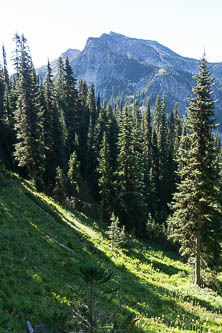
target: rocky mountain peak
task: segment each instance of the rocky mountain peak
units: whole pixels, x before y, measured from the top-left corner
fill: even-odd
[[[198,60],[184,57],[155,41],[129,37],[113,32],[108,33],[104,33],[99,37],[89,37],[85,46],[82,52],[75,49],[69,49],[61,55],[64,60],[68,56],[70,60],[75,78],[85,80],[89,86],[93,82],[97,93],[108,102],[109,100],[116,101],[121,98],[133,100],[137,98],[142,106],[148,96],[153,107],[157,95],[165,95],[168,111],[172,110],[176,102],[179,102],[180,108],[183,114],[187,105],[187,98],[192,96],[192,87],[194,83],[192,76],[197,73],[198,67]],[[210,64],[211,73],[216,77],[216,83],[214,89],[214,98],[222,101],[222,82],[221,78],[222,68],[222,63]],[[39,71],[40,77],[44,78],[46,68],[42,67]],[[218,102],[217,105],[218,111],[222,106],[222,102]],[[222,115],[218,117],[222,120]]]

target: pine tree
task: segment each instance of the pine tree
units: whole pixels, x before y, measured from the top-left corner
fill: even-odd
[[[177,167],[178,167],[176,159],[176,154],[180,144],[180,142],[182,131],[182,121],[180,115],[178,102],[177,104],[176,102],[175,107],[170,115],[169,122],[169,130],[168,151],[168,163],[167,167],[168,171],[168,201],[172,201],[172,196],[176,189],[176,183],[178,182],[178,178],[176,174]]]
[[[74,152],[70,155],[69,164],[69,168],[67,176],[68,176],[69,188],[69,195],[70,195],[77,198],[79,196],[81,184],[80,165],[79,161],[78,161],[76,152]]]
[[[64,145],[65,143],[66,149],[68,146],[68,131],[66,122],[65,118],[66,108],[66,104],[65,87],[64,89],[65,81],[65,69],[63,61],[61,57],[58,59],[57,66],[57,72],[55,78],[54,97],[58,114],[60,120],[62,133],[63,133]],[[69,154],[67,150],[66,153],[67,157],[69,157]]]
[[[79,143],[79,149],[77,152],[81,167],[81,172],[83,179],[85,179],[87,175],[87,161],[88,163],[87,154],[84,153],[87,151],[87,146],[89,127],[90,118],[89,114],[89,110],[87,105],[87,101],[88,89],[86,82],[82,80],[79,81],[78,94],[78,105],[77,107],[78,111],[79,127],[78,131]]]
[[[118,215],[122,224],[126,225],[127,229],[135,229],[139,236],[142,234],[144,230],[146,210],[144,203],[144,177],[143,158],[141,153],[140,138],[140,134],[138,137],[136,126],[134,130],[133,115],[129,108],[125,107],[121,115],[118,142],[119,153],[118,156],[118,166],[116,174],[117,180],[117,194],[116,199],[118,200],[117,205]]]
[[[96,102],[94,86],[92,83],[91,86],[88,92],[87,101],[87,105],[89,109],[89,113],[91,117],[92,123],[93,128],[94,128],[98,114],[97,113]]]
[[[0,160],[4,160],[4,147],[5,137],[4,120],[3,122],[4,114],[3,102],[4,100],[4,84],[3,75],[3,71],[0,64],[0,131],[1,135],[0,146]]]
[[[149,213],[153,216],[155,215],[156,201],[154,191],[154,185],[151,172],[152,168],[152,162],[153,158],[152,151],[152,132],[151,113],[149,101],[150,100],[147,100],[146,107],[146,109],[143,116],[143,130],[144,146],[145,168],[145,190],[147,206],[149,207]]]
[[[135,101],[134,105],[133,124],[133,142],[134,176],[134,187],[137,194],[138,199],[138,207],[139,211],[137,212],[138,218],[141,224],[141,235],[145,236],[146,232],[146,220],[148,212],[148,203],[146,199],[146,187],[145,183],[146,177],[146,166],[144,146],[144,140],[142,124],[142,114],[139,105],[138,101]]]
[[[178,151],[177,158],[180,163],[178,174],[180,178],[180,182],[174,195],[171,207],[173,214],[169,220],[170,237],[179,242],[181,254],[189,257],[194,258],[195,267],[194,276],[194,283],[200,286],[201,282],[200,271],[207,265],[215,268],[221,253],[221,245],[222,227],[221,223],[222,211],[221,206],[220,183],[216,155],[215,140],[212,132],[215,127],[214,108],[215,101],[211,100],[212,88],[214,82],[208,70],[206,60],[204,57],[199,63],[199,75],[195,76],[196,86],[192,89],[196,97],[190,98],[190,105],[187,111],[187,117],[186,121],[187,133],[182,139],[183,144]]]
[[[53,194],[56,200],[61,201],[59,202],[64,202],[66,198],[67,194],[67,179],[61,167],[58,166],[56,169],[55,184],[53,190]]]
[[[52,79],[52,73],[50,64],[48,61],[47,71],[47,75],[46,80],[44,84],[44,99],[43,122],[43,135],[45,147],[46,163],[45,181],[48,188],[53,187],[56,173],[56,169],[59,165],[63,170],[66,164],[65,153],[63,132],[62,131],[61,120],[59,116],[58,110],[56,106],[54,85]]]
[[[2,49],[3,63],[3,67],[4,81],[6,86],[9,87],[9,83],[10,84],[8,71],[7,62],[6,52],[3,44]]]
[[[113,178],[112,174],[113,174],[111,165],[110,154],[110,149],[108,144],[107,141],[106,133],[104,133],[103,142],[102,147],[99,153],[98,160],[98,166],[97,170],[100,176],[98,182],[99,188],[99,192],[101,197],[101,201],[103,212],[103,216],[101,216],[105,219],[109,219],[111,215],[113,208],[113,195],[114,197],[113,188]]]
[[[74,150],[75,142],[75,135],[79,136],[79,128],[80,124],[79,123],[78,104],[76,84],[76,80],[73,76],[73,71],[68,58],[66,58],[64,72],[64,100],[65,108],[64,112],[65,120],[67,131],[67,142],[68,154],[69,154]]]
[[[114,215],[114,213],[111,214],[110,220],[111,224],[109,225],[107,233],[111,242],[111,250],[113,250],[124,247],[127,245],[128,239],[126,231],[124,226],[121,227],[120,224],[119,218]]]
[[[169,174],[168,165],[169,161],[168,128],[166,110],[165,102],[165,98],[158,96],[155,105],[154,109],[153,132],[153,136],[156,140],[156,142],[152,144],[154,149],[156,150],[155,159],[159,159],[152,163],[154,168],[156,169],[154,178],[156,191],[158,200],[157,205],[157,222],[161,223],[165,222],[168,214],[168,208],[167,204],[169,203],[169,184],[168,180]]]
[[[117,169],[117,163],[118,149],[117,144],[119,129],[118,120],[119,122],[119,110],[115,107],[113,111],[112,110],[108,110],[108,118],[109,124],[107,128],[107,138],[110,149],[110,159],[113,172],[114,174]]]
[[[41,152],[41,140],[38,110],[38,106],[36,102],[36,97],[35,93],[36,83],[33,74],[33,67],[32,62],[26,42],[25,37],[16,35],[16,39],[18,48],[17,53],[18,57],[17,88],[17,92],[18,96],[16,114],[15,113],[16,121],[15,125],[17,141],[14,155],[20,167],[25,167],[27,170],[29,178],[34,182],[39,189],[40,189],[42,182],[43,160]]]

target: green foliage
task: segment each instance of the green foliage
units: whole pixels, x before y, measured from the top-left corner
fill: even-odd
[[[196,81],[196,87],[192,88],[195,95],[190,101],[190,105],[187,111],[186,127],[177,156],[179,167],[178,175],[180,179],[171,207],[173,214],[169,221],[169,227],[171,234],[171,238],[179,242],[180,246],[180,251],[182,255],[193,258],[195,265],[194,283],[198,285],[202,284],[201,283],[200,269],[208,267],[215,268],[220,268],[221,244],[222,230],[221,219],[222,215],[221,200],[221,189],[217,155],[213,133],[215,127],[214,110],[214,102],[211,98],[212,91],[212,87],[214,83],[208,70],[206,61],[203,57],[199,64],[200,73],[195,77]]]
[[[80,266],[80,274],[82,279],[90,286],[96,284],[102,284],[108,281],[112,278],[113,274],[112,272],[109,272],[105,269],[97,264],[90,262],[92,263],[87,263]]]
[[[140,125],[134,127],[132,111],[126,106],[121,115],[120,124],[120,128],[118,138],[118,146],[119,150],[117,171],[116,176],[117,180],[116,191],[117,195],[116,210],[122,224],[127,226],[126,227],[131,230],[134,228],[138,234],[142,234],[144,230],[147,211],[145,196],[145,189],[144,180],[145,176],[144,163],[144,155],[140,144],[141,136]]]
[[[121,228],[120,223],[118,217],[115,217],[114,213],[112,213],[112,215],[110,219],[111,223],[108,228],[107,235],[108,233],[109,238],[111,241],[111,250],[119,249],[124,248],[126,247],[129,241],[125,228],[125,226],[122,226]]]
[[[80,162],[78,161],[76,152],[74,152],[70,155],[69,164],[69,169],[67,175],[68,180],[69,184],[69,195],[75,197],[79,197],[80,188],[82,184],[82,182],[80,172]]]
[[[67,194],[67,189],[68,185],[67,183],[67,179],[63,171],[60,167],[57,167],[56,170],[55,185],[53,190],[53,194],[56,200],[61,201],[59,202],[64,202]]]
[[[19,179],[16,175],[11,182],[9,172],[0,173],[0,212],[1,230],[0,237],[1,263],[0,282],[4,295],[0,295],[0,312],[3,308],[3,330],[19,332],[23,330],[26,318],[31,320],[36,331],[69,331],[77,328],[79,317],[74,318],[73,313],[88,313],[88,296],[84,281],[80,278],[78,267],[84,262],[94,262],[99,267],[115,272],[114,277],[105,283],[96,283],[94,307],[101,331],[129,331],[131,321],[133,330],[137,331],[134,324],[138,325],[138,331],[182,331],[195,329],[204,330],[205,315],[197,306],[198,301],[212,321],[205,325],[208,329],[217,328],[217,323],[211,311],[216,312],[221,303],[220,295],[221,285],[218,277],[205,269],[207,265],[212,268],[220,263],[221,220],[220,216],[221,170],[220,164],[221,156],[220,139],[212,136],[213,123],[212,102],[209,97],[211,92],[206,89],[208,77],[203,75],[194,91],[200,98],[191,99],[190,112],[182,128],[177,105],[168,120],[164,97],[158,97],[153,112],[147,103],[145,114],[136,100],[132,108],[120,102],[120,107],[100,102],[100,96],[96,99],[93,85],[88,89],[87,84],[80,80],[78,88],[68,59],[64,62],[59,58],[58,72],[54,81],[50,63],[45,83],[40,86],[24,36],[16,36],[15,74],[8,78],[6,56],[3,49],[3,64],[0,68],[0,129],[1,133],[0,156],[6,166],[19,171],[22,176],[32,179],[32,184],[25,182],[19,185]],[[194,239],[192,233],[196,230],[192,219],[198,210],[204,208],[202,233],[202,281],[205,287],[213,287],[218,294],[211,295],[208,289],[204,297],[200,289],[192,289],[191,278],[191,268],[171,259],[172,254],[166,253],[148,240],[166,244],[166,234],[171,231],[173,238],[182,242],[181,251],[193,260]],[[175,194],[175,209],[187,202],[195,197],[194,203],[185,207],[186,212],[184,220],[180,213],[167,231],[165,222],[169,213],[169,203],[180,175],[182,180],[178,187],[186,190],[180,195]],[[35,192],[36,187],[52,195],[71,210],[64,210],[48,198]],[[212,161],[214,166],[204,173],[201,179],[199,169],[192,173],[197,166]],[[120,224],[113,214],[108,237],[106,233],[107,227],[102,219],[109,220],[112,212],[119,216]],[[145,238],[147,242],[131,237],[128,247],[128,237],[125,229]],[[193,142],[200,142],[201,151],[207,152],[202,162],[198,161],[199,151]],[[199,134],[204,128],[203,124],[209,125],[199,141],[193,133],[194,128]],[[201,127],[199,110],[206,107]],[[191,176],[187,183],[182,183],[187,174]],[[201,99],[207,91],[207,104]],[[20,281],[21,293],[14,282]],[[114,252],[110,248],[110,240],[114,242]],[[178,166],[180,171],[177,176],[174,172]],[[107,286],[116,293],[108,293]],[[18,262],[23,269],[16,270]],[[127,245],[128,251],[120,250]],[[213,146],[212,155],[208,150]],[[176,154],[180,159],[174,161]],[[208,122],[207,113],[212,122]],[[76,208],[83,213],[75,212]]]
[[[165,225],[157,222],[156,221],[152,216],[153,215],[149,214],[147,222],[147,239],[148,239],[157,243],[161,244],[165,244],[166,242],[166,237],[167,231]]]
[[[103,142],[102,147],[99,153],[98,163],[98,167],[97,170],[100,176],[98,182],[99,187],[99,191],[101,198],[101,202],[103,211],[102,218],[106,219],[110,218],[113,207],[114,195],[113,184],[114,186],[113,177],[113,173],[110,156],[110,148],[107,139],[106,133],[104,133]]]
[[[17,51],[17,71],[16,75],[17,95],[17,107],[15,111],[15,125],[17,141],[15,145],[15,150],[14,155],[19,167],[25,167],[29,177],[39,189],[42,189],[42,180],[44,168],[44,161],[43,144],[41,140],[40,118],[39,111],[39,96],[37,93],[38,88],[36,78],[28,48],[26,44],[26,40],[24,36],[16,35]]]
[[[192,266],[184,264],[177,255],[151,242],[133,239],[128,253],[120,251],[117,257],[110,248],[110,241],[105,232],[107,226],[104,222],[89,218],[81,213],[65,210],[48,197],[35,191],[30,183],[21,181],[15,174],[0,191],[0,214],[1,222],[0,245],[1,260],[0,281],[1,288],[0,295],[0,331],[17,333],[24,330],[28,319],[36,332],[46,331],[54,333],[65,331],[70,332],[78,328],[87,331],[89,326],[80,326],[80,318],[76,317],[76,313],[83,315],[88,319],[89,290],[86,286],[86,282],[81,278],[79,268],[85,263],[92,262],[106,271],[115,273],[111,279],[105,283],[97,282],[94,291],[94,307],[97,323],[102,332],[108,331],[135,332],[188,332],[193,330],[205,332],[220,332],[222,321],[220,310],[222,305],[221,290],[221,276],[217,276],[218,289],[214,292],[208,288],[201,289],[192,285]]]
[[[44,84],[44,96],[43,94],[44,105],[42,118],[43,126],[43,136],[45,148],[46,162],[45,181],[47,188],[51,189],[54,185],[55,178],[56,174],[56,168],[59,166],[63,168],[65,167],[65,159],[64,134],[62,131],[62,127],[61,120],[56,104],[55,95],[55,88],[53,83],[52,74],[50,63],[48,63],[47,70],[47,75],[46,80]]]

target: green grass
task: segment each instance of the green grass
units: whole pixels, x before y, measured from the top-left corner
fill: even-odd
[[[74,310],[80,308],[80,303],[87,299],[88,291],[86,284],[80,278],[79,269],[80,265],[88,261],[93,261],[115,273],[112,280],[98,287],[98,296],[96,296],[99,306],[96,311],[112,314],[121,322],[132,313],[137,320],[135,326],[131,331],[140,332],[222,332],[222,299],[220,291],[216,292],[210,289],[195,287],[192,283],[192,267],[184,264],[176,254],[149,242],[132,239],[130,248],[126,251],[111,251],[110,244],[106,234],[107,226],[104,222],[91,219],[81,213],[68,211],[57,204],[50,198],[42,194],[36,192],[28,182],[22,181],[16,175],[8,178],[0,192],[0,332],[21,333],[25,331],[26,321],[29,320],[36,332],[77,332],[78,321],[73,316]],[[219,275],[218,284],[222,279]],[[116,290],[112,293],[107,293],[111,290]]]

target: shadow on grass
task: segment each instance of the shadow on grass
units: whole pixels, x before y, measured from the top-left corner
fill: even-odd
[[[150,286],[153,292],[150,292],[149,296],[153,299],[155,299],[159,309],[161,309],[162,298],[169,297],[179,299],[183,298],[184,301],[189,301],[193,304],[199,304],[205,307],[209,310],[213,311],[216,309],[208,302],[200,299],[196,297],[188,296],[181,296],[181,294],[170,290],[166,288],[154,286],[151,283]],[[178,273],[182,271],[187,275],[187,271],[179,269],[171,265],[167,265],[163,263],[153,259],[149,260],[140,253],[131,250],[130,255],[135,258],[152,265],[155,269],[159,270],[170,276]],[[84,240],[84,246],[88,251],[87,256],[90,261],[94,255],[99,255],[100,259],[108,264],[110,268],[116,270],[116,268],[123,269],[116,266],[103,252],[98,249],[97,248],[95,252],[95,245],[91,242],[84,238],[81,232],[80,233],[75,230],[75,233],[77,237],[76,239]],[[79,222],[91,227],[92,227],[92,223],[94,229],[105,235],[101,227],[100,221],[96,223],[94,219],[88,218],[83,214],[78,212],[73,212],[70,208],[69,212],[75,215]],[[129,272],[127,272],[127,281],[137,281],[133,284],[133,288],[130,288],[132,294],[132,290],[136,290],[135,298],[137,300],[138,292],[141,288],[141,284],[139,283],[139,279]],[[56,207],[49,207],[54,209],[53,210],[58,219],[58,215],[63,221],[67,219],[58,211]],[[146,284],[145,290],[142,286],[142,294],[146,293],[147,295],[149,289]],[[129,283],[126,289],[129,290],[130,282]],[[175,255],[171,256],[175,259]],[[189,317],[192,316],[189,312]],[[105,224],[103,221],[103,228]],[[179,258],[176,256],[177,260]],[[157,250],[158,252],[159,246]]]
[[[25,325],[25,320],[30,320],[35,328],[42,327],[48,328],[50,332],[63,332],[63,328],[71,313],[71,308],[67,300],[78,298],[80,294],[87,294],[86,288],[79,276],[79,266],[88,261],[94,261],[116,273],[107,288],[116,291],[112,298],[107,297],[107,305],[110,301],[114,310],[119,312],[119,306],[123,307],[125,316],[135,311],[142,317],[159,317],[165,314],[165,324],[169,327],[179,313],[187,319],[187,329],[189,329],[188,323],[192,318],[197,319],[199,318],[178,305],[176,299],[168,299],[167,291],[163,292],[160,288],[139,278],[122,266],[117,265],[102,251],[98,248],[94,252],[95,244],[91,241],[63,214],[54,205],[50,205],[46,200],[36,197],[25,188],[25,193],[38,207],[33,208],[32,216],[29,217],[29,228],[25,228],[22,223],[15,226],[18,230],[7,245],[8,252],[13,249],[13,257],[5,267],[8,274],[14,276],[13,283],[14,287],[7,286],[8,297],[12,296],[12,301],[3,309],[18,321],[18,317]],[[81,214],[75,212],[74,216],[84,225],[92,226],[92,219],[88,219]],[[147,258],[132,250],[134,257],[147,263]],[[57,242],[71,248],[71,252],[57,243]],[[100,285],[100,291],[106,291],[106,287]],[[146,333],[147,328],[137,330]],[[43,211],[44,215],[40,215],[39,208]],[[98,231],[103,232],[97,223]],[[167,270],[164,264],[161,269]],[[8,329],[7,324],[2,328]],[[21,212],[20,219],[25,212]],[[21,269],[18,269],[19,261]],[[18,283],[16,288],[16,278]],[[10,291],[11,287],[13,295]]]
[[[150,265],[152,264],[153,268],[156,270],[158,270],[170,276],[174,275],[175,274],[179,274],[177,273],[182,272],[185,274],[183,275],[188,275],[188,272],[184,269],[180,269],[176,267],[169,264],[164,264],[164,263],[154,259],[150,259],[143,255],[142,250],[140,253],[137,251],[132,250],[134,249],[130,249],[130,256],[134,258],[139,259],[140,261]],[[164,260],[163,258],[159,260]],[[153,255],[152,256],[153,258]]]

